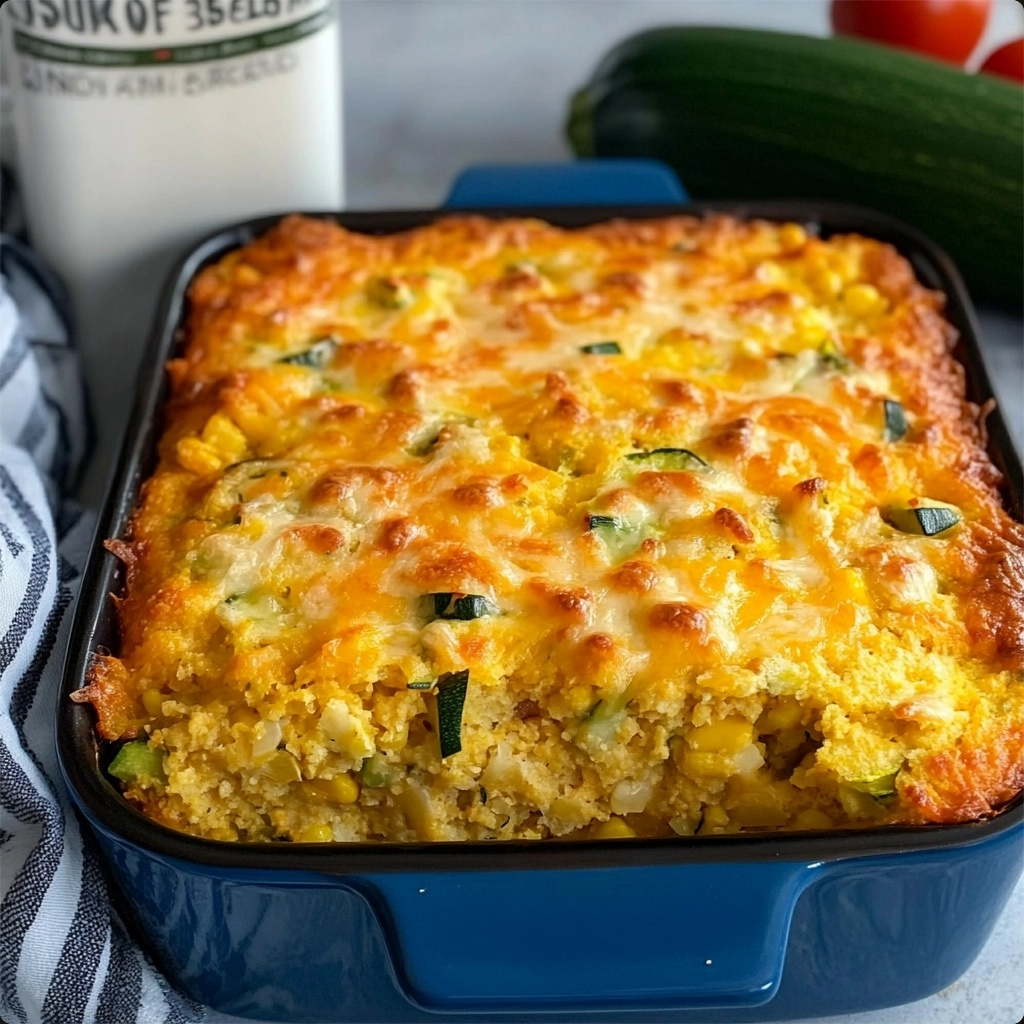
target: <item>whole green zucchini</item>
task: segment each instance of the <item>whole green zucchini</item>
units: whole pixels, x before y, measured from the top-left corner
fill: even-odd
[[[673,166],[695,199],[804,198],[852,202],[879,209],[918,227],[950,252],[977,296],[1019,304],[1024,294],[1024,94],[1019,86],[989,75],[972,75],[931,60],[862,41],[726,28],[668,27],[647,31],[624,41],[603,59],[589,83],[574,95],[567,130],[573,148],[580,156],[643,156],[659,158]]]

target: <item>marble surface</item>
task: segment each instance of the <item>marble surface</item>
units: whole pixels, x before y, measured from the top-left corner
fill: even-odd
[[[479,0],[472,2],[349,0],[342,5],[347,193],[350,208],[376,209],[436,206],[443,199],[456,172],[470,163],[561,160],[570,155],[561,135],[567,96],[585,79],[603,52],[625,35],[656,24],[677,23],[746,25],[819,34],[829,31],[825,0],[625,0]],[[833,1024],[1009,1024],[1024,1016],[1024,881],[1020,882],[979,959],[960,980],[933,997],[904,1007],[828,1019]],[[1024,442],[1024,320],[1010,312],[984,308],[980,312],[983,344],[1002,404],[1019,445]],[[1016,0],[999,0],[979,50],[985,52],[1024,30],[1024,12]]]

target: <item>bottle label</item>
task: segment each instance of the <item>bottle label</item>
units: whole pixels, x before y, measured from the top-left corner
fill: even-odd
[[[18,58],[18,83],[26,93],[73,98],[132,98],[194,96],[251,83],[294,71],[300,59],[299,50],[286,48],[326,29],[337,16],[333,0],[26,0],[13,0],[4,6],[10,41]]]

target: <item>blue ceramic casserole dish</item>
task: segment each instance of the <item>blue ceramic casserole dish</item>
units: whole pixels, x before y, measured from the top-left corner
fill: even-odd
[[[967,968],[985,943],[1024,865],[1024,798],[1020,795],[991,821],[949,826],[773,835],[698,836],[681,840],[334,845],[226,844],[195,838],[159,827],[124,802],[103,770],[109,754],[95,736],[91,711],[66,697],[81,686],[93,652],[117,649],[116,621],[108,594],[122,590],[122,566],[96,543],[83,583],[57,716],[58,750],[71,795],[98,838],[129,921],[168,978],[190,997],[226,1013],[259,1020],[308,1024],[355,1022],[602,1020],[709,1022],[776,1021],[885,1007],[923,998],[950,984]],[[817,203],[516,208],[568,227],[616,216],[644,217],[710,209],[810,223],[823,233],[857,231],[891,242],[911,260],[920,279],[948,296],[947,316],[959,331],[971,400],[982,404],[992,397],[969,300],[950,260],[916,232],[869,211]],[[264,218],[222,231],[202,242],[182,260],[163,297],[118,465],[97,528],[97,538],[121,535],[153,460],[165,387],[162,367],[177,345],[188,283],[200,268],[267,229],[277,218]],[[1007,477],[1007,505],[1021,518],[1021,464],[997,409],[987,420],[993,459]],[[384,234],[430,221],[438,211],[331,215],[350,229]],[[462,207],[480,192],[469,186],[455,195]]]

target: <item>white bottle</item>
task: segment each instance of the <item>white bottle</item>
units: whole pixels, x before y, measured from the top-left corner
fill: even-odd
[[[131,403],[137,360],[151,325],[159,289],[175,258],[192,242],[217,227],[263,213],[339,209],[343,201],[341,79],[338,0],[10,0],[0,8],[5,78],[13,92],[19,175],[32,242],[69,285],[79,324],[83,356],[97,416],[100,463],[107,460]]]

